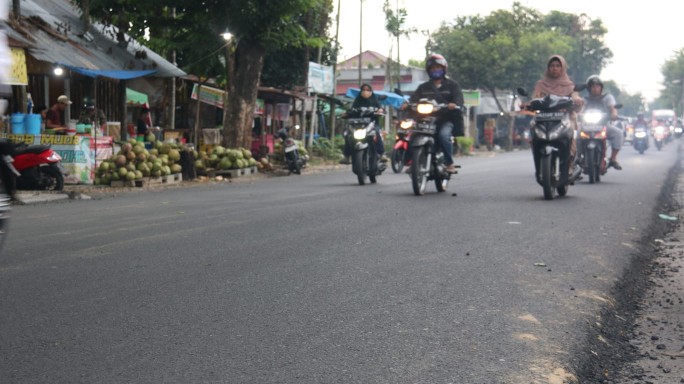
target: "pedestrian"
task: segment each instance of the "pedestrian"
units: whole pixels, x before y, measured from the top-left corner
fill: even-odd
[[[150,130],[149,120],[149,116],[150,110],[146,108],[143,108],[140,113],[139,117],[136,124],[136,132],[137,136],[145,138],[147,134]]]

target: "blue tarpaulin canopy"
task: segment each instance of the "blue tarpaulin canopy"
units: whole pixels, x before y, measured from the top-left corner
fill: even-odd
[[[153,74],[157,72],[157,70],[96,70],[84,68],[76,67],[69,65],[63,64],[59,64],[75,72],[86,76],[95,78],[100,77],[104,77],[122,80],[132,79],[147,76]]]
[[[386,96],[385,100],[380,100],[382,105],[388,105],[394,108],[398,108],[404,103],[408,101],[409,97],[407,96],[402,96],[392,92],[380,91],[372,91],[378,96]],[[359,89],[355,88],[349,88],[345,96],[353,98],[357,97],[359,93]]]

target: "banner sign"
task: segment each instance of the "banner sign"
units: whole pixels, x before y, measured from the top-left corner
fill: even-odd
[[[16,48],[11,48],[11,65],[9,83],[11,85],[28,85],[28,80],[26,58],[24,49]]]
[[[207,86],[202,86],[198,96],[199,84],[195,83],[192,91],[191,98],[194,100],[198,100],[198,97],[201,102],[223,109],[223,103],[225,91],[220,89]]]
[[[65,184],[92,184],[94,179],[95,169],[99,162],[112,156],[113,150],[113,138],[108,136],[97,136],[97,147],[96,149],[94,137],[88,136],[46,135],[34,135],[0,134],[0,137],[6,138],[15,143],[24,143],[28,145],[50,145],[53,150],[61,156],[62,160],[62,164],[68,173],[64,178]],[[97,164],[95,160],[97,156]]]
[[[308,75],[308,83],[309,91],[313,93],[328,94],[333,94],[334,86],[333,71],[332,66],[325,66],[313,62],[309,62]]]
[[[464,105],[467,106],[475,106],[475,107],[480,105],[480,95],[481,97],[480,91],[474,90],[475,91],[467,90],[463,90],[464,100]]]

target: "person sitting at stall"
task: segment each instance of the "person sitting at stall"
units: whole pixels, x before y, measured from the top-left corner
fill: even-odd
[[[150,109],[142,109],[136,124],[136,132],[137,136],[145,138],[150,131],[149,118]]]
[[[66,95],[62,95],[57,98],[57,103],[52,106],[46,113],[46,129],[50,129],[54,130],[55,134],[67,134],[67,126],[65,120],[64,112],[68,106],[72,103]]]
[[[92,102],[88,102],[85,108],[82,112],[79,118],[78,123],[83,124],[90,126],[95,122],[96,127],[105,128],[107,119],[103,111],[99,109],[95,108],[95,106]]]

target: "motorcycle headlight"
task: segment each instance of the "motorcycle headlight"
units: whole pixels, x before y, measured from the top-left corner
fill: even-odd
[[[590,136],[587,132],[581,131],[580,132],[580,138],[583,139],[589,139],[590,137]]]
[[[356,129],[354,132],[354,138],[357,140],[361,140],[365,139],[366,135],[366,129],[364,128],[362,129]]]
[[[661,134],[663,134],[665,130],[663,126],[658,126],[655,128],[655,132]]]
[[[591,124],[596,124],[600,121],[602,117],[602,113],[597,111],[587,111],[583,116],[584,123],[585,122]]]
[[[538,127],[536,127],[534,128],[535,136],[544,139],[546,139],[547,135],[545,131],[542,129]]]
[[[400,127],[403,129],[409,129],[413,127],[414,123],[414,121],[412,120],[404,120],[400,123]]]
[[[676,127],[675,130],[676,133],[682,133],[684,130],[680,127]]]
[[[635,137],[638,138],[645,138],[646,136],[646,132],[642,131],[639,131],[635,133]]]
[[[430,114],[432,113],[434,109],[434,105],[430,104],[418,104],[416,109],[418,113],[423,114]]]

